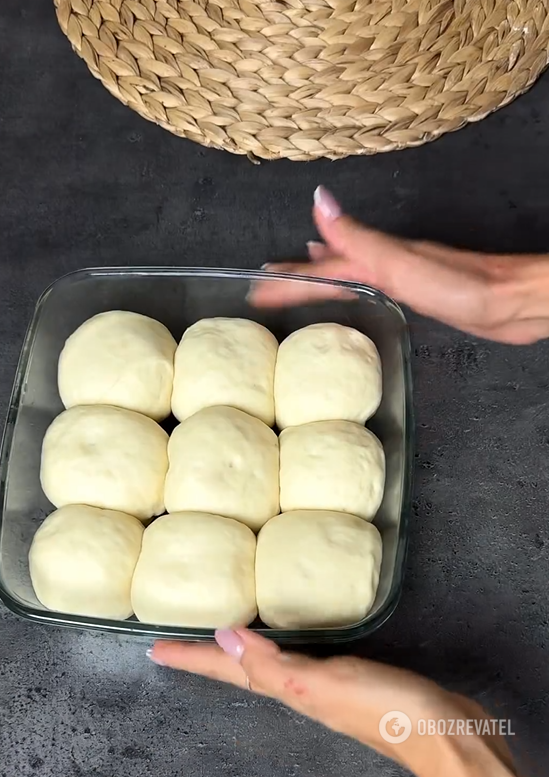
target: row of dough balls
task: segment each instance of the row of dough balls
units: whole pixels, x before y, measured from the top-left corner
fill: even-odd
[[[262,421],[232,407],[211,407],[199,411],[176,427],[171,437],[152,419],[135,412],[105,405],[75,407],[61,413],[48,428],[43,441],[40,477],[43,491],[55,507],[78,504],[119,511],[147,520],[164,512],[195,511],[218,514],[238,520],[257,532],[275,514],[296,510],[332,510],[353,514],[368,521],[374,518],[382,501],[385,478],[385,460],[383,448],[376,436],[363,426],[350,421],[324,421],[286,428],[279,436]]]
[[[92,617],[126,619],[134,613],[140,621],[154,624],[201,628],[219,628],[249,625],[258,615],[271,628],[325,628],[350,625],[364,619],[373,605],[379,580],[382,552],[381,537],[374,525],[351,515],[326,511],[295,511],[270,518],[256,537],[244,524],[215,514],[180,512],[162,516],[145,529],[138,519],[128,514],[79,505],[69,505],[52,513],[36,532],[29,554],[30,574],[37,598],[51,610]]]
[[[382,384],[380,358],[374,343],[365,335],[352,328],[333,323],[314,324],[294,332],[279,345],[272,333],[254,321],[236,318],[213,318],[200,320],[186,330],[178,346],[166,326],[148,317],[127,311],[109,311],[90,318],[69,337],[60,356],[58,371],[59,392],[65,408],[85,405],[112,405],[141,413],[159,422],[172,412],[180,422],[207,406],[230,406],[242,410],[271,426],[276,422],[279,429],[315,421],[341,419],[363,424],[375,413],[381,398]]]

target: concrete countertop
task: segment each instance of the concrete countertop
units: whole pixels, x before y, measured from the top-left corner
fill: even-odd
[[[119,104],[87,71],[57,27],[52,4],[3,0],[0,10],[0,418],[4,419],[21,342],[36,300],[47,285],[65,272],[90,265],[163,264],[257,267],[268,259],[303,255],[305,241],[315,236],[310,217],[312,191],[321,182],[331,188],[350,212],[379,228],[479,249],[506,251],[549,251],[549,74],[527,95],[485,121],[419,149],[337,162],[251,164],[244,158],[206,149],[170,135]],[[549,496],[549,342],[521,349],[487,343],[410,315],[413,342],[417,439],[415,498],[404,593],[395,615],[374,637],[352,647],[353,652],[410,667],[477,699],[511,722],[516,735],[511,743],[527,776],[540,774],[549,759],[548,662]],[[0,777],[146,777],[241,775],[248,777],[390,777],[404,772],[381,757],[274,704],[233,689],[152,666],[145,656],[147,643],[126,638],[35,626],[0,609]]]

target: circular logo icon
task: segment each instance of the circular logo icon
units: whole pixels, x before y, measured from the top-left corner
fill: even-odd
[[[399,744],[404,742],[408,739],[412,732],[412,724],[411,720],[405,713],[398,711],[390,711],[381,718],[379,725],[379,731],[382,738],[387,742],[393,744]]]

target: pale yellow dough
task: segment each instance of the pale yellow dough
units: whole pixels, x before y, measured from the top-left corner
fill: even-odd
[[[110,406],[97,405],[72,408],[61,413],[49,427],[43,441],[40,477],[43,491],[56,508],[69,504],[85,504],[106,509],[119,510],[144,520],[164,512],[164,486],[168,463],[167,451],[168,434],[152,419],[134,412]]]
[[[351,625],[363,619],[372,608],[378,586],[382,555],[382,542],[378,531],[374,525],[350,514],[326,511],[294,511],[274,517],[262,529],[258,537],[256,557],[256,590],[259,615],[263,622],[272,628],[291,629],[325,628]]]
[[[279,450],[277,435],[260,420],[232,407],[215,407],[202,410],[184,421],[172,433],[168,444],[169,466],[165,489],[165,504],[168,512],[187,510],[215,513],[239,520],[256,531],[270,518],[279,512]]]
[[[254,567],[256,540],[251,530],[236,521],[216,515],[191,512],[179,512],[160,517],[145,530],[141,554],[133,577],[132,592],[132,604],[138,619],[147,623],[199,628],[224,628],[248,625],[257,615],[255,592]]]
[[[383,448],[376,436],[363,426],[347,421],[322,421],[284,429],[280,436],[280,504],[282,512],[301,509],[332,510],[354,514],[368,521],[374,518],[382,501],[385,481],[385,458]]]
[[[380,403],[382,394],[382,379],[380,358],[375,345],[370,338],[353,328],[333,323],[319,323],[295,331],[281,343],[278,352],[274,384],[276,423],[280,429],[321,420],[347,420],[362,424],[375,413]]]
[[[85,321],[67,340],[60,356],[58,368],[58,384],[60,396],[66,408],[81,405],[112,405],[139,412],[158,421],[167,417],[170,413],[176,343],[168,329],[157,320],[132,312],[115,310],[99,314]]]
[[[84,505],[68,505],[57,510],[46,518],[35,534],[29,553],[29,570],[36,596],[45,607],[58,612],[110,619],[126,619],[133,614],[130,594],[132,577],[141,547],[143,525],[138,519],[125,513],[95,508]]]
[[[269,426],[274,424],[274,403],[273,390],[274,374],[278,345],[276,338],[263,326],[253,321],[245,319],[220,317],[200,320],[186,330],[175,354],[175,371],[171,410],[180,422],[203,408],[215,406],[231,406],[258,418]]]

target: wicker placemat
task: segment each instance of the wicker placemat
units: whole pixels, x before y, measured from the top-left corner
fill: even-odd
[[[174,133],[205,145],[259,158],[305,160],[373,153],[418,145],[487,115],[526,90],[549,63],[549,0],[279,0],[54,0],[60,26],[94,75],[123,103]]]

